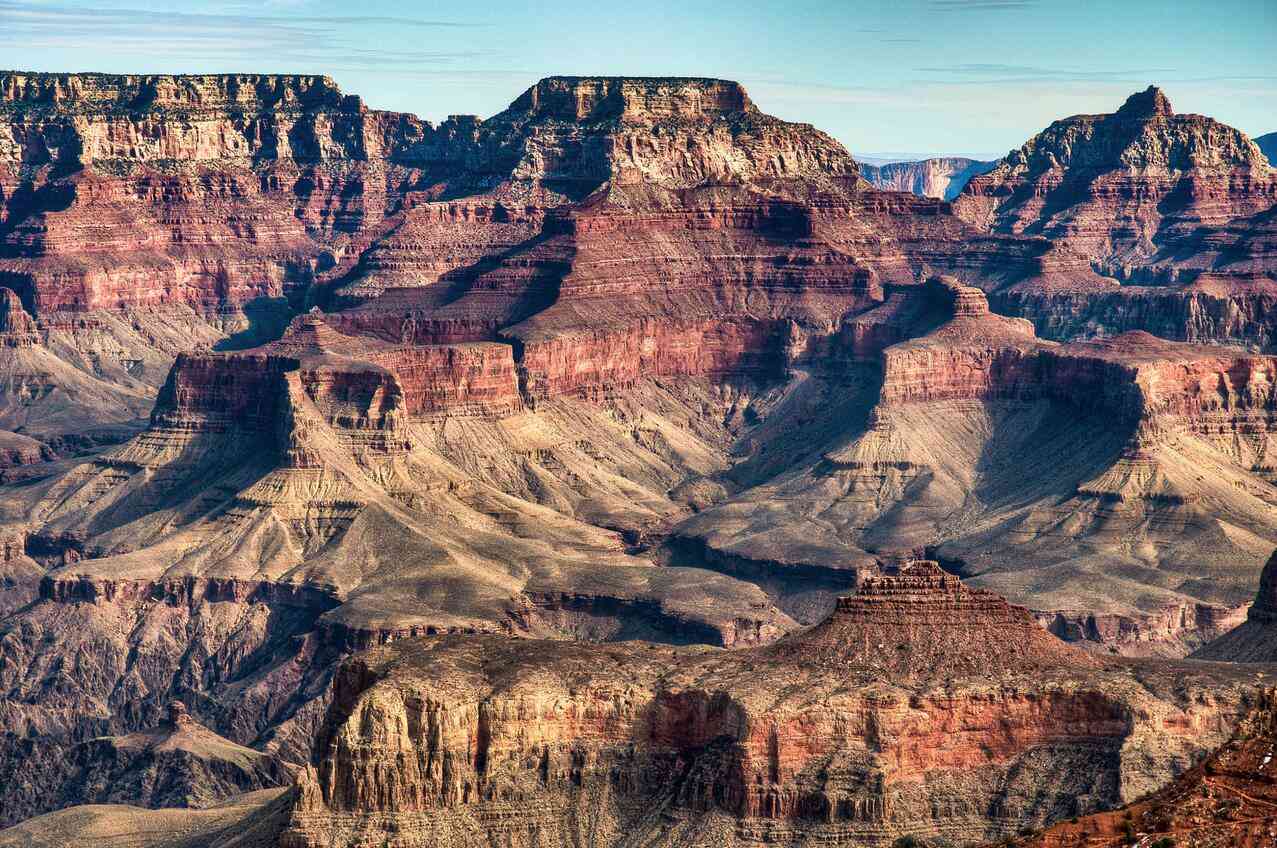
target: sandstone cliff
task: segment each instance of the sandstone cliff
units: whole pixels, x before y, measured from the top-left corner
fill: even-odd
[[[978,226],[996,232],[1046,235],[1053,244],[1039,275],[1030,275],[1000,301],[1002,309],[1033,320],[1042,334],[1059,339],[1143,329],[1168,338],[1242,343],[1263,350],[1268,344],[1266,315],[1271,299],[1272,210],[1277,200],[1277,174],[1256,144],[1239,131],[1204,116],[1176,114],[1162,90],[1152,87],[1133,96],[1114,114],[1073,116],[1056,122],[998,163],[992,171],[972,179],[954,203],[955,213]],[[1079,265],[1078,273],[1061,275],[1062,265]]]
[[[1277,540],[1270,529],[1276,513],[1266,469],[1274,401],[1268,380],[1277,362],[1231,349],[1180,345],[1135,332],[1102,342],[1061,345],[1037,339],[1028,321],[990,314],[983,293],[948,280],[933,280],[925,286],[892,291],[883,306],[849,320],[844,338],[871,365],[865,383],[876,395],[871,415],[831,439],[809,465],[774,478],[685,521],[674,532],[708,563],[732,572],[753,561],[775,575],[854,562],[855,551],[909,551],[928,545],[974,580],[1037,610],[1043,623],[1067,638],[1102,642],[1131,651],[1190,650],[1234,625],[1251,594],[1256,566]]]
[[[1277,823],[1271,813],[1277,801],[1277,764],[1272,757],[1277,738],[1277,691],[1264,687],[1248,700],[1249,709],[1229,741],[1174,781],[1169,787],[1124,808],[1059,824],[1038,835],[1005,843],[1022,848],[1085,845],[1113,848],[1133,844],[1170,845],[1186,848],[1262,848],[1277,841]]]
[[[938,157],[916,161],[893,162],[882,165],[861,165],[862,176],[879,189],[905,192],[950,201],[957,197],[972,177],[985,173],[995,167],[996,162],[984,162],[961,157]]]
[[[1208,704],[1172,694],[1168,679],[1142,668],[1095,661],[1036,628],[1029,613],[960,584],[923,562],[870,581],[819,627],[766,648],[717,654],[632,645],[603,648],[479,638],[403,642],[354,659],[343,667],[312,768],[302,778],[284,844],[293,847],[339,843],[575,844],[578,839],[602,845],[637,836],[652,844],[803,844],[815,840],[886,846],[903,833],[969,842],[1086,811],[1154,788],[1202,749],[1225,739],[1239,689],[1216,671],[1178,668],[1184,686],[1207,695]]]
[[[738,84],[711,79],[546,78],[493,118],[455,117],[439,125],[369,109],[322,77],[0,75],[0,426],[16,433],[0,509],[4,546],[0,596],[0,783],[42,779],[90,739],[152,733],[174,699],[229,743],[288,759],[303,757],[332,697],[337,698],[323,742],[350,749],[308,780],[295,836],[392,833],[391,808],[414,808],[404,841],[457,825],[430,805],[479,805],[483,827],[528,805],[549,834],[650,832],[653,808],[683,823],[675,840],[799,840],[809,833],[882,841],[907,829],[979,839],[1063,814],[1071,799],[1128,798],[1142,770],[1159,781],[1226,726],[1231,705],[1176,701],[1154,666],[1120,666],[1150,688],[1090,685],[1096,664],[1039,629],[1125,653],[1182,653],[1238,620],[1274,537],[1272,270],[1277,260],[1271,172],[1243,135],[1201,116],[1176,116],[1154,91],[1113,115],[1066,119],[949,202],[870,188],[845,150],[821,132],[761,114]],[[929,548],[971,579],[1032,609],[1015,610],[929,571],[838,604],[883,559]],[[507,636],[747,647],[744,666],[694,650],[577,646],[500,647]],[[380,685],[353,660],[330,690],[335,668],[354,651],[449,632],[445,647],[402,648]],[[416,651],[458,671],[462,697],[412,668]],[[1006,679],[1006,689],[946,688],[934,671]],[[420,717],[414,686],[452,713],[396,734]],[[963,622],[971,637],[901,620],[916,614]],[[819,710],[786,686],[811,671]],[[806,639],[754,650],[835,613]],[[523,746],[530,714],[546,750]],[[566,683],[539,701],[540,673]]]

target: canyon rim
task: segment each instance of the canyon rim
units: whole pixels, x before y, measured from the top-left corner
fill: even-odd
[[[507,4],[430,19],[400,3],[315,0],[245,12],[203,2],[184,12],[0,3],[16,56],[44,69],[0,71],[0,847],[94,844],[104,848],[499,848],[1277,846],[1277,172],[1272,130],[1237,91],[1277,104],[1254,45],[1275,32],[1271,9],[1207,38],[1222,70],[1205,82],[1171,29],[1148,36],[1175,69],[1135,73],[1109,55],[1083,73],[1010,37],[1028,20],[1077,45],[1076,21],[1033,3],[906,3],[907,10],[761,8],[734,20],[674,9],[668,29],[607,9],[609,27],[632,27],[634,76],[587,37],[596,24],[555,11],[538,24]],[[972,64],[970,42],[899,32],[902,13],[924,9],[952,33],[1007,35],[997,63]],[[536,68],[571,36],[598,75],[487,71],[500,49]],[[776,32],[782,83],[737,37],[765,24]],[[270,48],[254,73],[220,71],[249,36]],[[67,43],[102,60],[102,73],[47,68]],[[700,27],[707,76],[691,76],[686,32]],[[827,17],[863,56],[812,24]],[[850,83],[820,57],[867,74]]]

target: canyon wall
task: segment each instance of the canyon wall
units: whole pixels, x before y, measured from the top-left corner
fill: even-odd
[[[881,165],[861,165],[861,171],[863,176],[876,187],[883,190],[907,192],[923,196],[953,201],[971,178],[987,172],[995,166],[997,162],[984,162],[961,157],[938,157],[915,161],[892,162]]]
[[[588,833],[605,840],[628,834],[687,844],[801,843],[814,838],[886,845],[902,834],[961,840],[988,838],[1138,794],[1197,747],[1225,736],[1235,695],[1225,683],[1211,705],[1174,704],[1154,677],[1140,675],[1148,689],[1129,688],[1119,667],[1090,658],[1035,627],[1030,614],[986,593],[972,592],[932,564],[918,563],[868,581],[819,627],[765,648],[709,656],[625,646],[598,648],[477,638],[434,640],[384,648],[343,665],[312,767],[303,775],[284,844],[291,846],[383,840],[392,845],[458,838],[464,828],[482,842],[567,844]],[[1129,745],[1158,734],[1159,746],[1134,755]],[[773,678],[786,683],[765,698],[759,683]],[[975,683],[991,674],[1002,682],[994,689]],[[861,688],[846,689],[847,676],[864,677]],[[788,696],[798,682],[806,697]]]

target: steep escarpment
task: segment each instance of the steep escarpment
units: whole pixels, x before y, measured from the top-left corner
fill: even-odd
[[[1051,634],[1127,653],[1183,653],[1235,622],[1277,537],[1269,434],[1274,413],[1269,296],[1276,256],[1268,172],[1243,136],[1208,119],[1176,115],[1153,93],[1111,116],[1071,119],[954,202],[872,189],[846,150],[821,132],[760,113],[737,83],[705,79],[549,77],[495,116],[430,123],[369,109],[322,77],[5,75],[0,120],[0,427],[14,434],[0,503],[1,781],[51,782],[98,739],[150,739],[174,700],[235,749],[297,761],[318,732],[322,745],[299,789],[293,841],[446,842],[465,827],[491,841],[596,842],[631,833],[677,844],[820,840],[886,843],[907,832],[966,842],[1090,810],[1154,787],[1223,735],[1241,690],[1217,668],[1096,661]],[[930,565],[875,577],[883,562],[926,554],[972,581],[972,590]],[[50,793],[21,815],[75,800]],[[208,769],[195,782],[240,785]],[[148,804],[168,798],[128,779]]]
[[[998,163],[992,172],[973,178],[953,204],[956,214],[989,231],[1046,236],[1058,257],[1044,264],[1044,274],[1030,275],[998,299],[1000,309],[1033,320],[1042,334],[1058,340],[1139,330],[1186,341],[1239,343],[1259,350],[1268,347],[1272,289],[1273,209],[1277,201],[1277,174],[1256,144],[1239,131],[1204,116],[1176,114],[1159,88],[1135,94],[1113,114],[1073,116],[1056,122]],[[1057,275],[1046,273],[1058,262],[1072,263],[1081,258],[1088,273]]]
[[[879,364],[881,376],[872,413],[861,426],[830,441],[811,464],[766,481],[685,521],[674,532],[701,547],[712,561],[749,560],[803,567],[845,567],[860,552],[908,551],[929,545],[975,581],[1036,609],[1042,622],[1066,637],[1103,642],[1125,650],[1189,650],[1233,625],[1249,597],[1257,564],[1269,553],[1275,506],[1265,461],[1274,406],[1269,377],[1277,362],[1231,349],[1177,344],[1134,332],[1103,342],[1059,345],[1037,339],[1027,321],[990,314],[981,292],[937,279],[921,287],[893,291],[883,306],[848,321],[846,332],[861,356]]]
[[[1109,264],[1150,262],[1161,245],[1190,235],[1195,227],[1217,225],[1269,209],[1277,197],[1271,167],[1257,146],[1241,132],[1204,116],[1176,114],[1162,90],[1153,87],[1131,96],[1118,111],[1109,115],[1083,115],[1059,120],[1000,162],[993,170],[970,181],[955,205],[961,215],[992,229],[1011,232],[1041,232],[1057,243]]]
[[[181,698],[199,721],[238,745],[288,754],[305,744],[337,660],[346,653],[409,636],[448,632],[487,632],[607,641],[642,636],[676,643],[747,644],[770,641],[796,625],[755,587],[712,572],[660,566],[630,550],[642,531],[684,510],[667,493],[691,472],[706,473],[725,463],[725,448],[757,389],[692,382],[675,390],[636,384],[620,408],[546,401],[534,414],[524,404],[509,345],[412,346],[346,335],[309,313],[273,344],[243,352],[185,354],[178,358],[144,433],[121,446],[17,490],[5,509],[15,541],[12,593],[37,581],[38,595],[24,594],[0,626],[10,664],[1,711],[14,736],[2,760],[7,773],[41,774],[87,737],[145,732],[161,703]]]
[[[904,833],[967,842],[1070,816],[1159,785],[1202,744],[1225,738],[1239,692],[1237,685],[1199,670],[1181,669],[1192,692],[1214,691],[1209,704],[1183,701],[1145,668],[1098,663],[1034,627],[1030,615],[990,595],[965,589],[924,562],[874,579],[819,627],[769,647],[722,654],[667,650],[644,645],[602,647],[453,638],[397,643],[345,664],[311,768],[302,778],[284,844],[296,846],[365,841],[405,844],[460,838],[463,828],[476,839],[565,845],[585,836],[605,842],[626,834],[661,844],[799,844],[815,838],[885,846]],[[1009,647],[990,655],[986,639],[1000,639]]]
[[[1113,812],[1096,814],[1057,825],[1035,836],[1006,843],[1027,848],[1084,844],[1112,848],[1132,844],[1133,839],[1156,845],[1173,845],[1188,848],[1262,848],[1277,839],[1277,826],[1273,818],[1277,766],[1273,756],[1277,726],[1277,691],[1264,687],[1247,700],[1248,710],[1229,741],[1176,779],[1171,785],[1147,798]]]
[[[962,157],[938,157],[914,161],[893,162],[881,165],[861,165],[862,176],[879,189],[908,192],[922,196],[952,201],[960,193],[971,178],[987,172],[996,166],[997,162],[985,162]]]

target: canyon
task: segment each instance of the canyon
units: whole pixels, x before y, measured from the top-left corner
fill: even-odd
[[[985,162],[962,157],[936,157],[913,161],[890,162],[880,165],[861,164],[861,174],[878,189],[909,192],[919,195],[951,201],[959,194],[971,178],[987,172],[995,166],[997,162]]]
[[[737,82],[698,78],[547,77],[492,117],[454,116],[440,123],[371,108],[324,76],[166,76],[0,72],[0,508],[0,786],[0,844],[54,844],[74,827],[107,835],[118,819],[164,846],[179,827],[197,844],[358,845],[616,844],[625,833],[653,844],[889,844],[903,835],[962,844],[1007,837],[1157,793],[1229,740],[1256,702],[1254,662],[1269,663],[1270,564],[1255,604],[1255,583],[1277,544],[1273,293],[1277,284],[1277,173],[1254,140],[1206,116],[1177,114],[1158,88],[1135,94],[1113,114],[1063,118],[995,164],[934,160],[923,171],[872,172],[823,131],[763,114]]]

